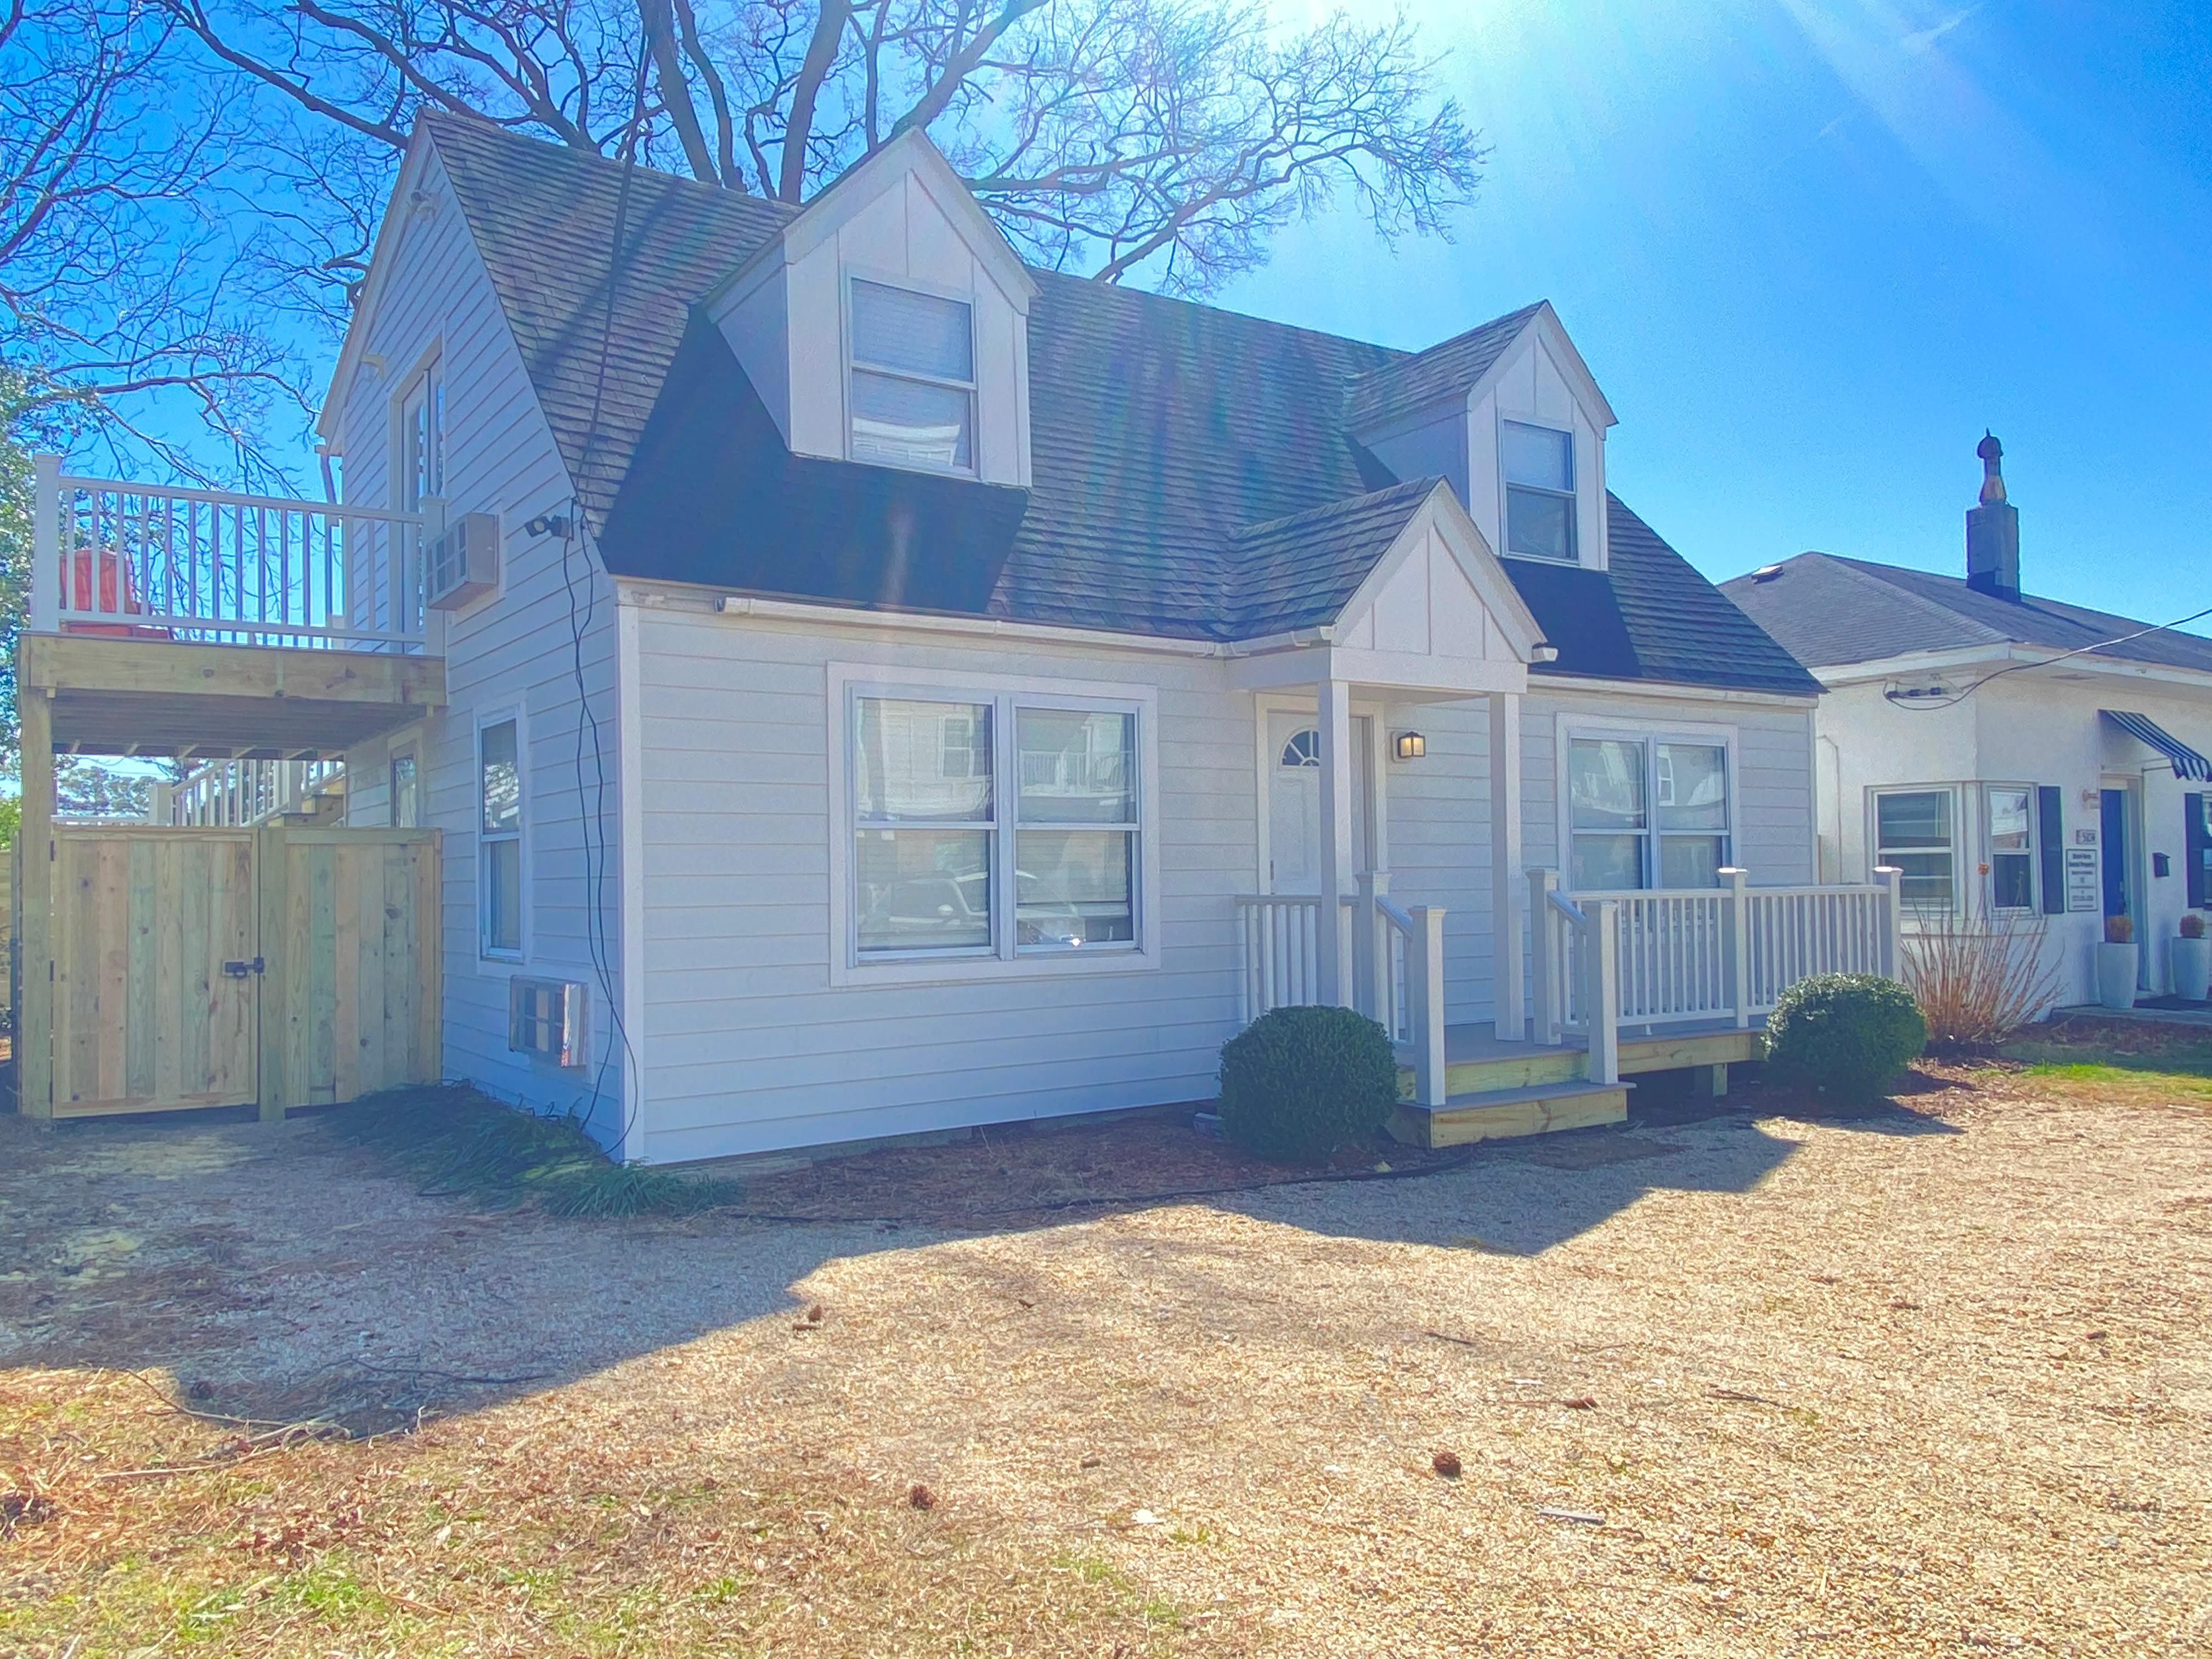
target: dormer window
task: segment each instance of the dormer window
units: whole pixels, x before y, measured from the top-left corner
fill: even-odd
[[[850,282],[849,451],[851,459],[905,468],[965,473],[973,472],[975,394],[973,314],[969,302],[855,278]]]
[[[1506,551],[1515,555],[1570,562],[1578,561],[1572,433],[1510,421],[1501,422],[1503,464],[1506,484]]]

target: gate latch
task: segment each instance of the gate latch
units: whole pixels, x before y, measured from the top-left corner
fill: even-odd
[[[251,960],[229,960],[223,963],[222,972],[228,976],[241,978],[263,973],[265,968],[263,957],[258,956]]]

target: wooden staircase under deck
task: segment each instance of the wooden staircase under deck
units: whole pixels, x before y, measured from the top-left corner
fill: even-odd
[[[1717,1089],[1724,1089],[1726,1066],[1759,1058],[1765,1050],[1761,1021],[1747,1030],[1717,1024],[1672,1026],[1656,1032],[1621,1031],[1619,1040],[1620,1082],[1608,1085],[1589,1080],[1587,1048],[1574,1042],[1553,1045],[1498,1041],[1488,1024],[1452,1025],[1446,1030],[1447,1101],[1440,1107],[1425,1107],[1413,1103],[1412,1066],[1400,1067],[1401,1100],[1389,1127],[1395,1138],[1412,1146],[1433,1148],[1601,1126],[1626,1121],[1631,1075],[1685,1068],[1707,1068]]]

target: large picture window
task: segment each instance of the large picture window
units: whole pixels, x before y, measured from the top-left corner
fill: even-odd
[[[965,472],[974,469],[975,378],[972,309],[968,303],[856,278],[850,283],[850,453],[853,459],[902,467]]]
[[[861,961],[935,956],[987,957],[1134,947],[1139,934],[1140,817],[1138,716],[1134,710],[1007,696],[943,699],[862,694],[853,696],[849,716],[853,952]]]
[[[1875,867],[1893,867],[1900,871],[1899,894],[1904,904],[1918,911],[1951,913],[1957,908],[1956,809],[1954,791],[1944,789],[1877,792],[1875,800]]]
[[[1714,887],[1732,857],[1729,753],[1724,744],[1676,738],[1577,737],[1569,741],[1568,786],[1572,887],[1584,891]]]
[[[1567,431],[1509,421],[1502,422],[1501,459],[1506,483],[1506,551],[1516,555],[1571,562],[1577,561],[1573,444],[1572,434]]]
[[[512,718],[483,726],[478,731],[480,795],[479,856],[481,950],[486,957],[519,958],[522,954],[524,805],[517,721]]]

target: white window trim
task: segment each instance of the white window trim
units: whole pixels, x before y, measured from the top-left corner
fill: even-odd
[[[1572,423],[1563,426],[1550,419],[1499,411],[1495,422],[1498,489],[1498,549],[1500,555],[1563,568],[1585,565],[1581,454],[1580,437]],[[1510,491],[1516,489],[1533,489],[1568,501],[1571,509],[1572,548],[1569,557],[1561,559],[1511,550]],[[1571,488],[1565,491],[1551,490],[1542,486],[1514,483],[1508,477],[1504,451],[1505,428],[1508,423],[1565,434],[1569,442]]]
[[[1906,899],[1900,905],[1904,921],[1909,927],[1917,917],[1960,915],[1968,874],[1968,852],[1978,838],[1970,836],[1963,817],[1966,791],[1956,783],[1918,782],[1868,786],[1865,795],[1866,881],[1875,884],[1879,879],[1873,872],[1883,863],[1878,802],[1889,795],[1945,794],[1951,799],[1952,899],[1948,909],[1936,909]]]
[[[830,890],[829,980],[832,988],[1048,978],[1154,970],[1161,965],[1157,690],[1152,686],[832,663],[827,668],[826,726],[829,792]],[[855,701],[863,696],[994,703],[994,792],[1006,787],[1014,770],[999,763],[1014,744],[1012,706],[1093,708],[1136,714],[1139,785],[1134,944],[1058,951],[1014,950],[1010,896],[1001,902],[1000,884],[1011,876],[1001,850],[1015,827],[1008,803],[994,802],[993,884],[995,937],[990,955],[907,955],[860,957],[854,866],[851,735]]]
[[[1564,714],[1557,717],[1555,730],[1556,855],[1564,888],[1570,892],[1583,890],[1572,887],[1573,833],[1571,792],[1571,744],[1577,739],[1633,741],[1649,745],[1668,741],[1724,748],[1726,752],[1728,822],[1725,836],[1730,865],[1742,868],[1743,858],[1738,729],[1733,726],[1686,722],[1609,719],[1601,720]],[[1645,833],[1647,846],[1657,838],[1656,799],[1650,789],[1653,750],[1647,750],[1647,817],[1653,818]],[[1647,853],[1647,864],[1654,878],[1657,874],[1656,860]],[[1663,890],[1654,887],[1632,890]]]
[[[2042,842],[2038,786],[2033,783],[2002,779],[1984,781],[1978,784],[1978,839],[1979,852],[1975,872],[1978,891],[1984,882],[1979,871],[1986,866],[1990,872],[1986,881],[1991,914],[2018,917],[2039,915],[2043,899]],[[1998,906],[1996,902],[1994,817],[1990,798],[1995,790],[2024,790],[2027,799],[2029,902],[2027,906]]]
[[[842,269],[839,290],[842,343],[842,448],[846,459],[863,465],[884,465],[928,475],[973,479],[981,477],[981,415],[980,310],[975,292],[858,264]],[[918,384],[966,391],[969,400],[969,464],[966,466],[900,465],[875,458],[860,458],[854,454],[854,402],[852,380],[856,370]],[[970,378],[963,381],[857,362],[852,289],[857,281],[963,304],[968,308],[970,327]]]
[[[477,714],[472,725],[471,757],[471,824],[475,891],[474,927],[478,963],[503,969],[528,963],[533,945],[532,847],[532,813],[526,709],[518,702]],[[488,943],[488,888],[484,878],[484,852],[482,736],[486,728],[511,721],[515,725],[520,823],[515,837],[519,848],[520,949],[513,951],[492,949]],[[418,790],[422,781],[418,760]]]

